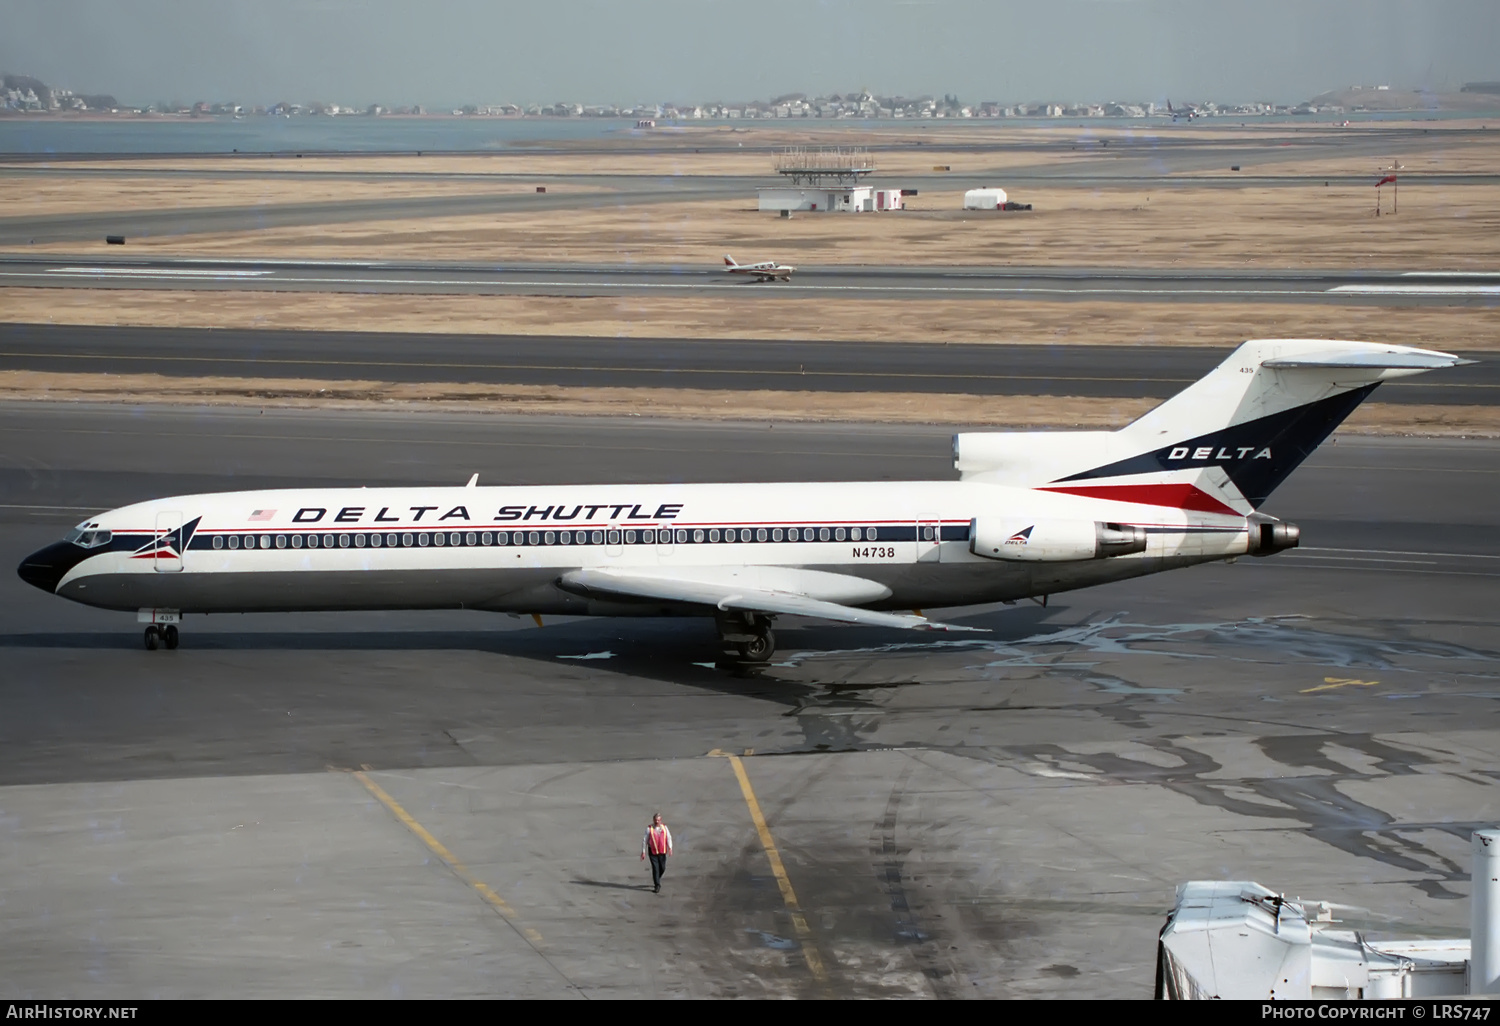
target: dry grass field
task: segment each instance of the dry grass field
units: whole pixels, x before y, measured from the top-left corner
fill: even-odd
[[[139,176],[81,177],[17,177],[6,180],[5,193],[8,208],[32,216],[151,209],[264,206],[457,195],[500,195],[534,193],[533,185],[509,181],[458,181],[442,179],[398,178],[380,181],[334,178],[324,180],[270,176],[250,178],[206,179],[187,177],[155,177],[144,173]],[[596,191],[580,185],[550,186],[549,191],[572,192]]]
[[[984,396],[917,393],[845,393],[627,388],[589,388],[451,383],[410,384],[375,381],[321,381],[308,379],[172,378],[158,375],[56,374],[0,370],[0,401],[100,402],[235,405],[257,407],[430,410],[487,413],[660,417],[673,419],[783,422],[941,423],[979,427],[1108,429],[1124,425],[1156,404],[1153,400],[1056,396]],[[1341,430],[1354,433],[1495,437],[1500,434],[1500,408],[1475,406],[1433,406],[1371,403],[1361,406]]]
[[[832,303],[816,298],[664,296],[583,297],[359,294],[0,288],[0,315],[8,322],[215,328],[615,337],[738,338],[1044,344],[1228,346],[1255,337],[1334,337],[1394,342],[1443,349],[1500,351],[1500,318],[1484,307],[1392,307],[1257,303],[1055,302],[976,300],[877,300]]]
[[[69,165],[113,169],[114,175],[10,176],[5,183],[11,212],[32,215],[174,206],[242,206],[531,191],[548,176],[617,175],[624,184],[663,175],[771,177],[767,146],[837,144],[870,146],[887,184],[943,164],[968,177],[990,173],[1003,186],[1007,167],[1056,167],[1056,182],[1010,190],[1034,211],[1005,214],[962,212],[960,190],[924,187],[905,213],[776,217],[756,211],[753,193],[723,201],[624,204],[601,186],[546,182],[548,189],[598,193],[584,206],[131,239],[126,255],[254,258],[453,260],[717,266],[723,253],[809,265],[1296,269],[1500,270],[1500,185],[1429,185],[1419,174],[1489,172],[1500,163],[1500,136],[1441,133],[1480,125],[1446,121],[1414,152],[1378,158],[1336,150],[1344,131],[1332,125],[1210,126],[1153,122],[1109,128],[917,125],[820,132],[803,127],[695,127],[619,137],[605,156],[566,144],[485,155],[175,158]],[[917,300],[796,298],[727,284],[720,295],[587,297],[453,296],[0,288],[0,319],[12,322],[493,334],[951,342],[1231,345],[1251,337],[1345,337],[1469,351],[1500,351],[1500,321],[1488,307],[1384,307],[1312,304],[994,300],[956,297]],[[476,409],[792,419],[938,420],[995,425],[1104,426],[1139,414],[1141,403],[1061,397],[1003,398],[486,387],[61,375],[48,377],[0,374],[0,397],[329,404],[451,404]],[[1275,138],[1259,158],[1237,157],[1246,176],[1363,176],[1396,159],[1409,175],[1398,216],[1373,217],[1374,188],[1313,182],[1229,186],[1229,169],[1184,173],[1140,187],[1069,186],[1065,175],[1076,167],[1098,171],[1150,151],[1118,143],[1198,141],[1237,151]],[[1487,407],[1375,406],[1357,413],[1353,430],[1494,434],[1500,427]],[[164,169],[251,172],[251,177],[154,176]],[[64,243],[19,250],[86,255],[94,246]]]
[[[1402,191],[1400,216],[1373,216],[1373,188],[1347,186],[1218,188],[1183,183],[1167,187],[1102,189],[1047,187],[1016,189],[1015,198],[1034,204],[1033,212],[963,212],[961,191],[923,191],[905,212],[856,214],[799,214],[787,220],[755,210],[755,198],[638,205],[614,203],[605,193],[590,207],[269,228],[249,231],[161,236],[130,241],[129,253],[150,255],[336,259],[493,260],[536,262],[716,265],[727,250],[743,260],[775,258],[801,264],[1120,267],[1480,269],[1500,268],[1500,186],[1410,185]],[[322,194],[347,188],[365,197],[378,194],[379,183],[316,183],[304,187]],[[96,244],[63,243],[14,247],[12,251],[80,253]],[[205,185],[195,195],[209,197],[217,190]],[[504,185],[493,190],[526,191],[526,187]]]

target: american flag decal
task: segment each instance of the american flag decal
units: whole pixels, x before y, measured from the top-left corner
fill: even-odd
[[[267,510],[256,510],[252,512],[248,519],[252,522],[257,522],[270,521],[274,516],[277,511],[273,509]]]

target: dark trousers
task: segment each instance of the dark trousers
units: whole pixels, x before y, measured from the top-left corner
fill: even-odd
[[[664,876],[666,869],[666,865],[668,856],[665,854],[649,854],[648,857],[650,861],[652,876],[653,888],[659,890],[662,876]]]

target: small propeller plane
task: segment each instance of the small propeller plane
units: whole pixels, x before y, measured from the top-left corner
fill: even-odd
[[[790,281],[791,274],[797,269],[793,266],[769,261],[751,264],[738,264],[731,255],[725,255],[726,272],[752,275],[758,283],[777,280]]]

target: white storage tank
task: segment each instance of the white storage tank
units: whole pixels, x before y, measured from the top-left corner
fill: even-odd
[[[1007,201],[1007,194],[1004,189],[994,187],[968,190],[964,195],[963,209],[990,210],[1001,209]]]

